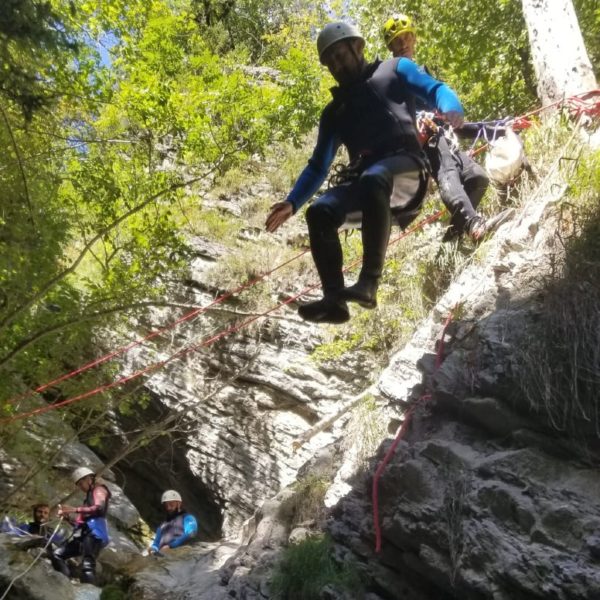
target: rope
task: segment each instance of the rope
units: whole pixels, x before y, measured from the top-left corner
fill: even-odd
[[[214,335],[196,344],[183,348],[161,361],[156,362],[127,376],[122,377],[112,382],[97,387],[65,400],[7,417],[0,420],[0,425],[7,424],[63,407],[118,387],[143,375],[158,370],[175,360],[209,345],[228,335],[239,331],[251,323],[274,312],[280,308],[293,302],[303,295],[318,287],[320,283],[314,283],[295,295],[263,312],[249,318],[236,325],[229,327]],[[441,217],[445,210],[440,210],[421,221],[398,236],[387,245],[390,246]],[[357,259],[345,268],[344,273],[361,263],[363,259]]]
[[[206,306],[196,308],[170,324],[151,332],[147,335],[87,363],[30,391],[6,400],[5,404],[15,404],[58,384],[68,380],[108,361],[152,339],[175,328],[181,324],[194,318],[204,313],[212,307],[243,291],[252,287],[272,274],[307,253],[308,249],[302,252],[250,281],[218,297]],[[593,106],[589,107],[585,100],[600,93],[600,89],[577,94],[532,111],[514,119],[513,128],[524,128],[532,125],[526,118],[563,102],[576,104],[576,115],[588,114],[595,116],[600,115],[600,100],[597,100]],[[485,150],[489,144],[485,144],[476,150],[471,150],[470,155],[475,156]],[[484,121],[477,123],[482,125],[505,122],[507,118],[497,121]],[[479,131],[474,144],[480,136]]]
[[[37,393],[41,393],[52,386],[72,378],[94,367],[104,363],[164,333],[174,329],[181,324],[207,311],[216,305],[243,291],[252,287],[275,272],[309,252],[309,248],[305,250],[270,270],[231,291],[221,295],[206,306],[196,308],[170,324],[151,332],[147,335],[94,360],[19,396],[4,401],[8,404],[14,404],[28,398]]]
[[[600,89],[595,89],[570,96],[556,101],[552,103],[526,113],[511,120],[507,118],[495,121],[486,121],[478,122],[484,129],[486,125],[497,124],[502,124],[511,125],[514,130],[522,130],[531,127],[532,124],[529,118],[551,108],[565,104],[574,114],[574,118],[579,119],[585,115],[594,118],[600,116],[600,97],[590,105],[589,101],[595,96],[600,96]],[[489,142],[484,144],[475,150],[473,149],[477,140],[480,137],[479,132],[469,152],[470,157],[476,156],[487,149],[489,146]]]
[[[63,517],[60,517],[57,525],[45,545],[27,568],[22,572],[14,577],[10,582],[8,586],[3,594],[0,598],[0,600],[4,600],[7,596],[10,590],[15,583],[19,579],[28,573],[35,564],[42,556],[46,551],[52,542],[54,536],[57,532],[63,521]]]
[[[418,406],[431,398],[431,394],[423,394],[410,408],[406,413],[404,420],[393,442],[376,470],[373,480],[372,489],[373,517],[375,536],[375,553],[381,552],[382,537],[381,532],[379,510],[379,481],[387,465],[393,456],[397,447],[404,435]],[[435,371],[437,371],[443,361],[444,345],[444,340],[447,329],[452,319],[452,311],[448,316],[444,324],[437,349],[435,365]]]

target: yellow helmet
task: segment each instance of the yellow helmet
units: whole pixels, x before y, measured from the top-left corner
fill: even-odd
[[[392,40],[404,33],[412,33],[416,35],[416,30],[410,17],[403,14],[399,14],[391,17],[384,24],[382,32],[385,43],[388,47]]]

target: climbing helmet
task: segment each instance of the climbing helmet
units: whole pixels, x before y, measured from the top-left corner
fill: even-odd
[[[409,16],[402,14],[398,14],[391,17],[384,23],[382,31],[385,44],[389,46],[390,42],[400,35],[406,33],[412,33],[416,35],[416,30],[412,20]]]

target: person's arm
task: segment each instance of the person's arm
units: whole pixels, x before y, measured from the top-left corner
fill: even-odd
[[[307,165],[300,175],[286,199],[292,205],[295,212],[312,197],[324,182],[341,142],[335,132],[332,123],[331,115],[334,107],[330,104],[324,110],[321,116],[316,144],[311,157]]]
[[[423,101],[429,107],[437,110],[444,115],[453,127],[460,127],[464,120],[464,110],[456,93],[447,85],[428,74],[409,59],[402,58],[397,62],[396,72],[411,93]]]
[[[172,540],[168,544],[170,548],[176,548],[182,545],[197,534],[197,522],[194,516],[188,514],[185,515],[183,524],[184,526],[184,533],[180,536]]]
[[[307,165],[301,173],[285,201],[275,203],[271,207],[265,224],[267,232],[274,232],[290,218],[319,189],[326,177],[340,143],[329,122],[327,107],[321,118],[317,140],[313,153]]]
[[[77,507],[73,510],[76,514],[86,516],[84,517],[103,515],[106,509],[106,505],[108,498],[108,490],[103,486],[94,487],[92,494],[93,504],[90,506],[83,506]]]
[[[153,541],[151,545],[150,546],[150,552],[154,553],[155,552],[159,552],[160,546],[160,542],[162,535],[162,526],[159,526],[156,531],[156,533]]]

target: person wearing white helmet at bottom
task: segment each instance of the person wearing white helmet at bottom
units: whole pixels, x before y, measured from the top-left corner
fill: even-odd
[[[71,478],[73,482],[86,496],[82,506],[76,507],[65,505],[59,505],[58,515],[66,517],[73,522],[75,529],[73,534],[65,543],[54,550],[51,556],[51,561],[54,568],[68,577],[71,575],[67,559],[82,555],[80,578],[81,583],[96,584],[96,559],[102,548],[108,544],[109,540],[106,517],[111,493],[104,483],[97,482],[95,472],[87,467],[79,467],[73,471]]]
[[[183,510],[182,496],[175,490],[166,490],[161,497],[161,503],[167,517],[165,521],[157,528],[155,537],[149,548],[149,554],[163,554],[173,549],[188,543],[191,539],[197,535],[198,527],[195,517]]]
[[[420,71],[412,61],[402,58],[367,63],[364,56],[365,40],[355,26],[345,22],[334,22],[326,25],[316,39],[319,58],[339,85],[331,89],[333,99],[322,111],[316,144],[312,156],[285,200],[272,205],[265,224],[267,231],[274,232],[321,188],[339,147],[345,145],[350,161],[341,178],[310,205],[306,213],[311,251],[321,282],[323,298],[300,306],[298,312],[304,320],[320,323],[343,323],[350,318],[347,301],[372,309],[377,306],[377,289],[382,274],[392,219],[403,228],[418,214],[426,189],[426,160],[417,137],[415,118],[415,97],[421,98],[436,108],[454,128],[463,123],[463,109],[456,95],[447,85]],[[337,230],[354,214],[362,215],[363,264],[356,284],[344,287],[343,254]]]

